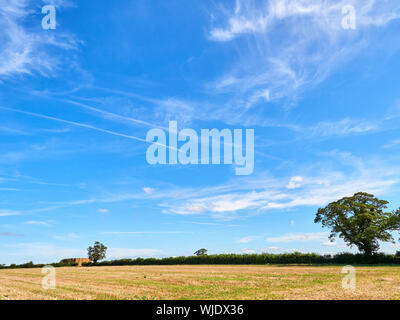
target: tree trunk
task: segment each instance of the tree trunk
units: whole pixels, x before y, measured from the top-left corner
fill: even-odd
[[[364,246],[363,250],[364,252],[365,257],[367,258],[371,258],[373,253],[372,250],[373,249],[369,246]]]

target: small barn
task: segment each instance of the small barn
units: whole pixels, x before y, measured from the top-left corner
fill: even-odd
[[[92,261],[88,258],[68,258],[70,259],[65,259],[61,260],[61,263],[77,263],[78,265],[78,267],[82,267],[82,264],[85,263],[89,263]]]

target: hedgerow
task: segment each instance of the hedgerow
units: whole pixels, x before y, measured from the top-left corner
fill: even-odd
[[[2,265],[0,265],[0,269],[12,269],[31,268],[41,268],[45,266],[62,267],[66,267],[77,266],[77,263],[71,262],[67,263],[63,263],[59,262],[60,263],[42,264],[34,264],[31,260],[30,262],[23,264],[18,264],[20,265],[14,264],[12,264],[8,266]]]
[[[343,253],[332,255],[321,255],[313,253],[307,253],[293,252],[295,253],[273,254],[266,253],[260,254],[226,254],[212,255],[171,257],[163,258],[146,258],[126,259],[112,260],[93,263],[83,263],[83,266],[89,267],[94,266],[124,266],[147,265],[261,265],[276,264],[274,265],[284,264],[288,265],[292,264],[311,265],[348,265],[377,264],[400,265],[400,251],[393,255],[381,253],[377,253],[370,257],[367,257],[363,254]],[[0,265],[0,269],[35,268],[42,268],[45,264],[34,264],[32,261],[21,265],[12,264],[8,266]],[[77,266],[77,264],[72,262],[60,262],[56,263],[48,264],[54,267],[66,267]]]
[[[368,258],[361,254],[341,253],[333,255],[320,255],[313,253],[306,253],[294,252],[296,253],[276,254],[228,254],[180,257],[172,257],[159,259],[155,258],[149,258],[125,259],[97,262],[96,264],[90,263],[84,263],[83,266],[113,266],[136,265],[231,265],[255,265],[278,264],[296,264],[317,265],[340,264],[338,265],[349,264],[400,264],[400,255],[391,255],[380,253],[374,255]]]

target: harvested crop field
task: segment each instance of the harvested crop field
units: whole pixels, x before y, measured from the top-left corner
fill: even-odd
[[[356,267],[356,290],[343,290],[342,285],[342,280],[345,275],[341,273],[343,267],[307,266],[123,266],[119,267],[100,267],[82,268],[72,267],[56,269],[56,290],[43,290],[41,284],[44,276],[39,269],[11,269],[0,270],[0,299],[132,299],[136,300],[161,299],[252,299],[260,300],[273,299],[400,299],[400,267]]]

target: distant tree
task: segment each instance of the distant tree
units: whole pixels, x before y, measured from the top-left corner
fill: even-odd
[[[207,250],[203,248],[198,250],[194,253],[194,255],[199,256],[207,255],[208,250]]]
[[[355,194],[351,197],[346,197],[329,204],[324,208],[319,208],[315,218],[315,223],[322,223],[322,226],[331,229],[330,239],[332,240],[337,236],[343,239],[350,246],[356,245],[359,250],[367,256],[371,256],[379,250],[379,245],[378,241],[388,241],[395,242],[390,232],[396,231],[400,231],[400,209],[392,212],[383,212],[387,207],[388,201],[378,199],[370,194],[361,192]]]
[[[89,259],[94,263],[95,263],[98,261],[106,258],[106,255],[107,247],[101,243],[97,241],[96,241],[93,247],[89,246],[87,250]]]

